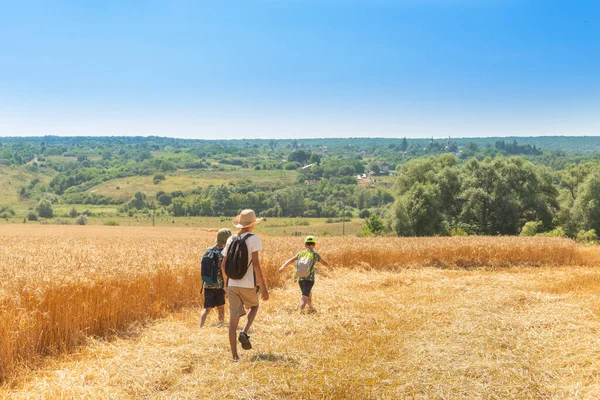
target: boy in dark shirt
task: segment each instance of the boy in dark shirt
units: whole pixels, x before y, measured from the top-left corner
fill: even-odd
[[[200,328],[202,328],[211,309],[216,307],[218,312],[219,323],[224,324],[224,314],[225,296],[224,285],[221,268],[218,268],[218,273],[217,284],[212,286],[203,281],[204,301],[204,307],[201,313],[200,320]],[[208,249],[207,251],[218,250],[219,258],[219,267],[223,259],[222,250],[225,246],[227,240],[231,235],[231,230],[223,228],[218,231],[216,241],[217,242],[216,246]]]

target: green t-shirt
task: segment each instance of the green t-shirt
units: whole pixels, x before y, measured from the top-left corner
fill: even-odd
[[[306,258],[310,260],[310,263],[308,276],[304,277],[298,277],[299,281],[307,280],[314,281],[315,279],[315,263],[321,260],[321,258],[319,254],[313,250],[309,249],[305,249],[297,253],[296,257],[300,260],[302,258]],[[294,279],[296,276],[296,270],[294,270]]]

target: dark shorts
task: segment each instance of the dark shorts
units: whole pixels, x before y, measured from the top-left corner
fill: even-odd
[[[225,291],[222,289],[204,289],[204,308],[210,308],[217,307],[225,305]]]
[[[303,296],[309,296],[311,292],[313,285],[314,285],[314,281],[308,280],[299,280],[298,282]]]

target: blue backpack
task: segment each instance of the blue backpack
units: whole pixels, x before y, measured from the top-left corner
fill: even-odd
[[[222,249],[218,246],[216,246],[208,249],[202,258],[201,263],[201,272],[202,280],[209,286],[218,286],[219,284],[218,278],[219,274],[220,266],[220,256]]]

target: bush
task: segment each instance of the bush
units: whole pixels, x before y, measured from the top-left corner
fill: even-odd
[[[162,194],[158,199],[159,203],[163,206],[169,206],[172,202],[172,196],[167,194]]]
[[[107,220],[109,221],[105,221],[104,224],[106,226],[119,226],[119,223],[117,221],[113,220]]]
[[[52,218],[54,214],[53,213],[52,203],[47,199],[43,199],[37,204],[36,209],[40,217],[48,218]]]
[[[157,184],[166,179],[165,175],[162,173],[157,173],[159,174],[155,174],[153,178],[153,183],[156,184]]]
[[[27,213],[27,219],[30,221],[36,221],[38,220],[38,216],[35,212],[31,211]]]
[[[369,210],[367,209],[363,209],[359,211],[358,216],[360,218],[368,218],[370,215],[371,214]]]
[[[70,210],[69,215],[70,217],[75,218],[77,217],[79,213],[77,211],[75,207],[74,207]]]
[[[559,227],[551,231],[538,234],[535,236],[552,237],[566,237],[566,234],[563,228],[561,227]]]
[[[372,235],[372,232],[370,228],[369,227],[365,225],[361,230],[358,235],[360,237],[367,237]]]
[[[598,240],[598,237],[595,230],[593,229],[587,231],[583,230],[579,231],[577,235],[576,240],[580,242],[593,242]]]
[[[71,225],[71,221],[67,219],[59,218],[58,218],[53,221],[53,224],[58,225]]]
[[[520,236],[535,236],[539,231],[542,226],[542,222],[540,221],[528,221],[530,222],[525,223],[521,230]]]
[[[287,170],[294,170],[300,168],[302,165],[300,163],[296,162],[286,162],[283,166],[284,169]]]
[[[75,221],[77,225],[87,225],[88,221],[88,219],[87,215],[83,214],[82,214],[78,216]]]
[[[372,214],[366,220],[366,226],[372,234],[377,235],[379,235],[383,233],[384,229],[383,221],[380,219],[378,215],[374,214]]]
[[[450,229],[450,236],[468,236],[468,232],[462,228],[460,227],[455,227]]]
[[[15,215],[15,211],[10,207],[8,206],[1,206],[0,209],[0,213],[3,213],[3,215],[10,215],[14,216]]]

